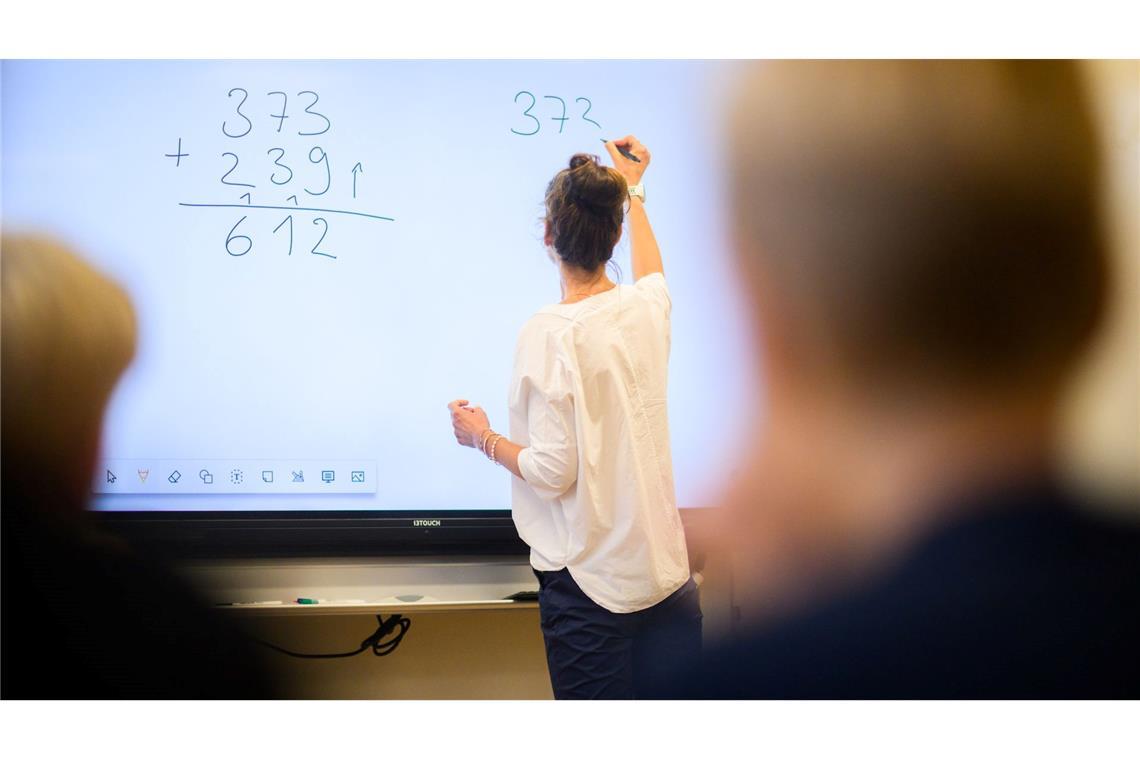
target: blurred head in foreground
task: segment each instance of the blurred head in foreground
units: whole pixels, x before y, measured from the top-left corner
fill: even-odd
[[[1140,692],[1140,528],[1095,515],[1056,482],[1051,457],[1059,398],[1101,320],[1108,289],[1106,255],[1098,214],[1099,152],[1077,67],[1071,62],[768,62],[755,67],[743,85],[733,120],[730,153],[735,242],[750,299],[768,396],[747,472],[729,493],[727,544],[743,562],[740,600],[753,628],[744,639],[713,652],[678,696],[879,697],[1137,696]]]
[[[46,238],[5,236],[0,244],[2,275],[2,363],[3,479],[5,496],[34,496],[37,510],[75,512],[85,507],[100,439],[103,414],[110,394],[135,352],[137,322],[126,292],[60,244]]]
[[[4,698],[231,698],[272,696],[271,685],[249,645],[166,568],[97,530],[85,513],[108,398],[136,349],[136,320],[126,292],[59,244],[42,238],[6,236],[0,242],[2,273],[2,387],[3,463],[2,535],[0,687]],[[45,663],[67,661],[68,678],[54,678]]]
[[[748,482],[737,489],[750,505],[742,519],[778,524],[782,545],[804,560],[877,550],[935,517],[931,512],[954,495],[1047,471],[1057,400],[1098,325],[1107,292],[1106,254],[1098,216],[1098,150],[1078,71],[1070,62],[864,61],[763,63],[747,76],[733,115],[730,156],[737,251],[753,308],[768,392],[762,438]],[[764,509],[753,509],[760,489]]]

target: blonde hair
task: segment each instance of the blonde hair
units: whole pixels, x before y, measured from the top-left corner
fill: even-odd
[[[126,291],[56,241],[42,237],[6,234],[0,241],[0,281],[2,285],[2,359],[0,383],[4,491],[54,495],[84,501],[98,447],[104,410],[112,390],[134,355],[136,340],[136,319]]]

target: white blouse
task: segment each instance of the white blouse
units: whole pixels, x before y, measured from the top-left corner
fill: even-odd
[[[512,513],[519,534],[531,548],[531,565],[547,572],[566,568],[586,595],[605,609],[622,614],[652,607],[683,585],[690,576],[683,530],[675,502],[666,405],[671,303],[664,275],[655,273],[573,304],[543,307],[525,324],[518,339],[510,395],[510,439],[524,448],[517,461],[524,479],[513,478]]]

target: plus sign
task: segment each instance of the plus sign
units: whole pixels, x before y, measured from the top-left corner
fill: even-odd
[[[181,138],[178,138],[178,146],[175,154],[163,154],[167,157],[172,157],[176,159],[176,167],[180,166],[180,159],[189,155],[188,153],[183,153],[181,147]]]

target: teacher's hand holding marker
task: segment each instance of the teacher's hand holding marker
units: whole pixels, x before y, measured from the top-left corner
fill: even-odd
[[[632,187],[638,185],[650,161],[649,150],[632,135],[627,136],[616,140],[603,141],[614,163],[615,168],[626,178],[628,184]]]
[[[645,208],[646,193],[641,181],[651,160],[648,149],[631,135],[604,143],[614,167],[603,166],[595,155],[575,154],[548,184],[545,195],[545,248],[559,271],[562,300],[538,311],[520,331],[509,397],[510,438],[494,431],[483,409],[462,398],[448,404],[457,443],[477,449],[512,473],[512,513],[521,538],[531,547],[531,564],[540,580],[539,602],[553,690],[557,698],[628,698],[646,694],[670,666],[695,658],[700,651],[701,621],[698,590],[690,575],[684,534],[675,503],[666,409],[671,303],[659,251]],[[634,284],[618,286],[605,271],[628,218]]]

